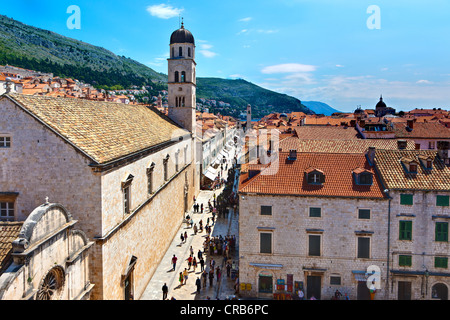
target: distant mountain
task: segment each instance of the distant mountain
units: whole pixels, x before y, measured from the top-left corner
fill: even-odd
[[[133,85],[139,86],[151,85],[158,90],[167,89],[167,75],[156,71],[132,59],[116,55],[110,51],[84,42],[66,37],[50,31],[30,26],[2,15],[0,15],[0,64],[6,64],[47,73],[52,73],[56,76],[72,78],[91,84],[97,87],[108,88],[115,86],[121,86],[126,89]],[[232,80],[213,78],[197,78],[197,97],[217,100],[229,103],[234,107],[230,110],[216,110],[224,114],[238,116],[240,112],[245,110],[247,105],[251,103],[254,117],[261,117],[271,112],[302,111],[306,113],[312,112],[297,99],[289,96],[264,89],[244,80]]]
[[[245,111],[246,107],[249,103],[252,107],[252,114],[253,118],[260,118],[273,112],[288,112],[299,111],[307,113],[312,113],[301,101],[296,98],[265,89],[247,81],[242,79],[238,79],[234,80],[217,78],[197,78],[197,98],[215,99],[240,107],[232,111],[234,116],[238,117],[240,112]]]
[[[319,114],[323,114],[327,116],[329,116],[334,113],[337,112],[342,112],[333,108],[327,104],[322,102],[314,101],[302,101],[302,104],[311,109],[314,113]]]

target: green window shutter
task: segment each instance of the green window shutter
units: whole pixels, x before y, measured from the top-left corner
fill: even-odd
[[[412,264],[412,256],[410,255],[399,255],[399,266],[411,266]]]
[[[400,204],[403,205],[413,205],[413,195],[411,194],[400,194]]]
[[[412,221],[400,221],[399,226],[399,240],[412,240]]]
[[[450,202],[450,198],[449,196],[437,195],[436,198],[436,206],[449,206]]]
[[[435,241],[439,241],[446,242],[448,241],[448,222],[436,222],[435,233]]]
[[[261,215],[272,215],[272,206],[261,206]]]
[[[370,258],[370,238],[362,237],[358,237],[358,258]]]
[[[443,268],[447,269],[448,267],[448,258],[446,257],[435,257],[435,267],[438,268]]]
[[[361,219],[370,219],[370,210],[368,209],[359,209],[358,218]]]
[[[309,238],[309,256],[320,256],[321,254],[320,246],[321,236],[317,235],[310,235]]]
[[[309,214],[310,217],[321,217],[321,208],[314,207],[310,207]]]
[[[260,253],[272,253],[272,234],[270,233],[261,233],[260,236]]]

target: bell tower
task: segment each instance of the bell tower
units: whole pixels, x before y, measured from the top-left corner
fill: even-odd
[[[172,33],[170,41],[170,57],[168,60],[168,116],[174,121],[187,130],[195,134],[195,129],[196,121],[195,117],[196,107],[196,77],[195,46],[194,38],[190,31],[184,28],[184,23],[182,23],[180,28]]]

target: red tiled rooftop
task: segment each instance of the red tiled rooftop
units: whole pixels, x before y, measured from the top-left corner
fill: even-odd
[[[254,177],[249,179],[246,173],[242,174],[239,189],[239,193],[251,193],[276,195],[309,196],[336,197],[345,197],[368,198],[383,199],[384,197],[381,184],[376,175],[374,175],[373,185],[369,186],[357,185],[354,180],[353,171],[358,168],[362,168],[374,174],[374,167],[370,166],[364,154],[304,153],[297,153],[297,159],[294,161],[288,161],[289,152],[281,152],[279,155],[279,160],[273,163]],[[325,177],[325,182],[321,185],[308,184],[306,179],[305,172],[309,168],[313,168],[324,173]]]

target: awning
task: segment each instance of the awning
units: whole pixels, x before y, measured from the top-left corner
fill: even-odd
[[[213,181],[214,181],[218,174],[218,170],[217,170],[210,166],[207,170],[204,175],[209,179]]]

